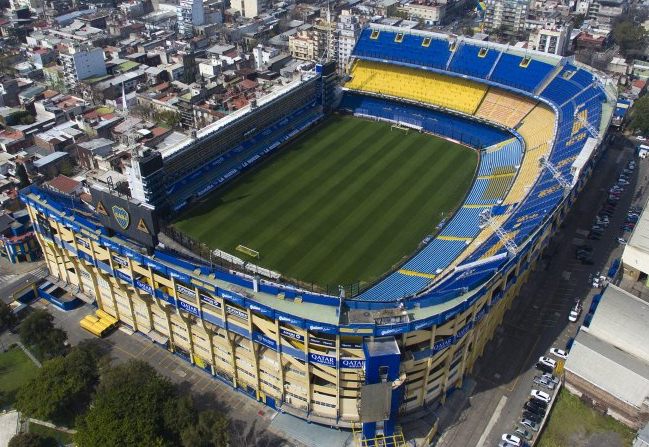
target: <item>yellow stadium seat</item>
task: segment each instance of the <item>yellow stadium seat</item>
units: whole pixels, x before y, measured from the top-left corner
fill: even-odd
[[[471,81],[405,67],[361,60],[357,60],[351,70],[352,79],[346,84],[347,88],[417,101],[469,114],[474,114],[488,88],[484,85]]]
[[[490,88],[486,94],[475,115],[486,120],[498,123],[510,128],[514,128],[535,106],[535,101],[495,88]]]
[[[546,157],[551,148],[550,143],[554,130],[555,115],[553,111],[544,105],[537,105],[523,120],[517,130],[522,137],[525,143],[525,151],[523,159],[516,178],[513,185],[505,199],[503,204],[513,204],[518,202],[523,199],[529,188],[536,180],[541,170],[539,160],[542,157]]]

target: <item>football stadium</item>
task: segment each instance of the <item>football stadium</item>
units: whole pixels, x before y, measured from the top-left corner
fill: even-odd
[[[359,37],[347,75],[340,81],[332,64],[318,64],[315,70],[193,134],[191,139],[160,151],[141,151],[132,163],[129,198],[93,185],[92,205],[33,185],[22,192],[51,274],[76,289],[103,312],[254,399],[311,422],[359,430],[359,439],[400,444],[399,416],[441,404],[471,370],[593,170],[613,115],[616,92],[604,77],[571,59],[454,36],[371,24]],[[208,248],[209,257],[179,246],[188,239]],[[177,236],[181,244],[160,243],[160,230]]]

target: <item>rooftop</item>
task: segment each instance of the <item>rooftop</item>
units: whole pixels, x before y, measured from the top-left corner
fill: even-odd
[[[644,272],[649,272],[649,208],[645,207],[625,248],[622,257],[623,263],[630,266]]]
[[[60,192],[64,193],[69,194],[76,190],[81,183],[64,175],[59,175],[53,179],[48,182],[49,186],[54,189]]]
[[[635,356],[640,359],[649,362],[649,303],[629,293],[614,285],[610,285],[604,290],[603,295],[588,329],[590,334],[604,340],[610,345]]]
[[[628,353],[616,348],[603,339],[599,338],[588,332],[580,331],[577,336],[565,365],[565,370],[577,375],[619,399],[637,407],[641,406],[649,394],[649,364]]]
[[[42,167],[62,159],[68,157],[68,153],[64,152],[55,152],[51,154],[34,161],[34,165],[38,168]]]

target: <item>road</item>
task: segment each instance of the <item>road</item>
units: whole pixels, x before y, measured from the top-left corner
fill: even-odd
[[[16,266],[14,271],[0,267],[0,296],[2,300],[8,303],[12,300],[13,293],[21,290],[33,283],[41,280],[46,277],[49,273],[43,262],[38,262]]]
[[[522,406],[529,396],[533,377],[537,372],[534,366],[539,356],[546,354],[551,347],[565,348],[567,342],[576,332],[590,306],[592,298],[599,290],[591,287],[588,277],[598,271],[605,274],[613,258],[621,257],[622,247],[616,241],[622,234],[621,226],[631,203],[644,205],[648,191],[646,180],[649,170],[649,162],[639,160],[634,179],[624,192],[604,236],[599,241],[587,240],[583,235],[587,233],[601,205],[605,202],[608,188],[614,184],[628,160],[634,158],[632,148],[613,145],[596,166],[595,172],[543,255],[541,262],[506,315],[493,340],[487,346],[483,356],[477,363],[472,375],[477,385],[457,423],[442,433],[437,445],[445,447],[496,446],[502,433],[510,432],[520,418]],[[594,265],[582,265],[575,257],[575,247],[584,243],[592,246]],[[569,323],[567,318],[576,298],[584,299],[584,311],[577,323]],[[634,199],[634,191],[643,190],[642,196]]]

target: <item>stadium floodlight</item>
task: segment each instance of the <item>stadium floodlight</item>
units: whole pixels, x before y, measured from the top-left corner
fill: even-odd
[[[491,210],[491,208],[486,208],[479,214],[480,220],[479,228],[484,228],[488,225],[493,231],[496,236],[505,247],[512,256],[516,255],[518,251],[518,247],[514,240],[512,239],[503,231],[501,226],[496,221],[493,217]]]
[[[575,119],[578,120],[583,127],[585,127],[592,137],[598,140],[600,139],[600,135],[598,130],[580,113],[583,109],[576,109],[574,115]]]
[[[565,179],[561,173],[546,157],[542,156],[539,159],[540,166],[546,168],[550,171],[553,176],[566,192],[570,189],[570,183]]]

